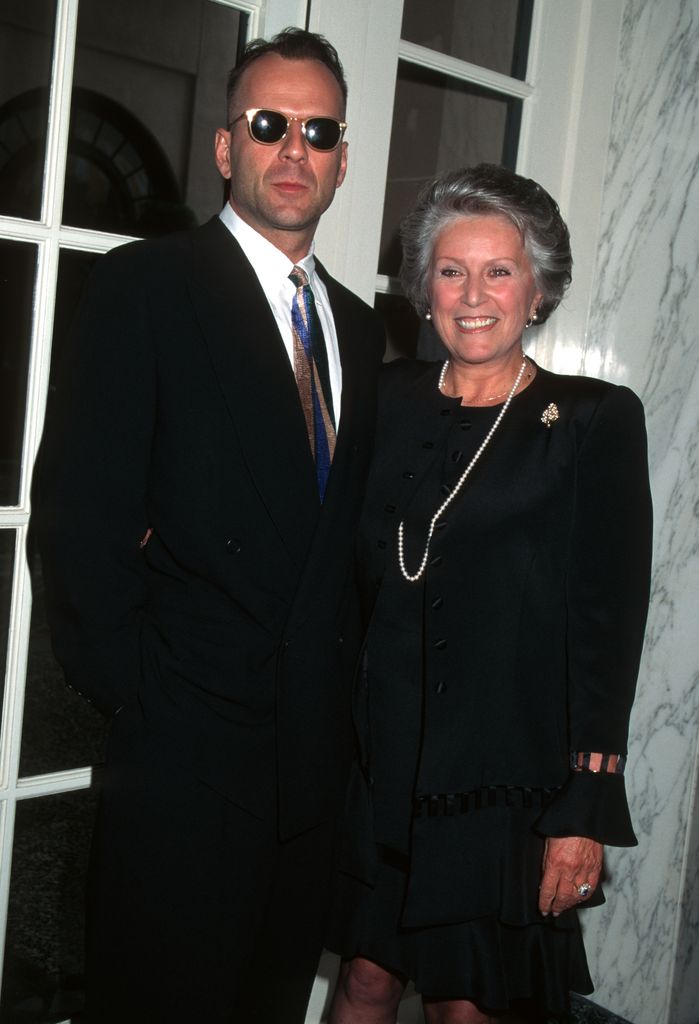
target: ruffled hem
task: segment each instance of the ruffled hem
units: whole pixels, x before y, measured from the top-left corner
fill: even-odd
[[[374,888],[348,875],[339,876],[326,946],[346,959],[360,954],[413,981],[416,990],[429,999],[469,999],[486,1010],[505,1011],[531,1000],[553,1016],[566,1014],[571,990],[588,995],[593,989],[576,914],[567,914],[564,927],[558,917],[520,925],[508,924],[492,914],[472,920],[412,929],[399,924],[404,904],[407,876],[393,865],[381,863]]]
[[[623,775],[600,772],[581,771],[571,773],[566,784],[542,813],[535,826],[540,833],[547,836],[585,836],[607,845],[630,847],[637,845],[637,839],[633,830],[626,795]]]
[[[425,927],[473,920],[494,915],[505,924],[513,926],[537,925],[542,919],[538,906],[538,893],[541,877],[545,839],[534,830],[533,824],[540,814],[540,808],[486,807],[471,814],[414,818],[407,889],[400,923],[408,927]],[[575,918],[575,911],[567,911],[555,919],[555,927],[567,927],[569,918]],[[598,905],[605,898],[599,888],[584,906]]]

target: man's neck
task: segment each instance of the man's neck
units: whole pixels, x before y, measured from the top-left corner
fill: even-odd
[[[287,257],[292,263],[296,264],[306,257],[312,250],[313,240],[317,223],[305,229],[293,230],[286,230],[282,228],[265,227],[251,221],[245,214],[229,201],[232,211],[251,229],[264,238]]]

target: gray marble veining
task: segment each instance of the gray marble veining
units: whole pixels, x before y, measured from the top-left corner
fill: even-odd
[[[699,800],[696,793],[699,747],[699,633],[696,608],[699,601],[699,458],[696,441],[699,429],[699,3],[695,0],[627,0],[623,19],[593,304],[580,361],[581,370],[629,385],[641,395],[646,406],[656,522],[653,590],[646,645],[631,733],[628,785],[639,841],[639,849],[608,851],[608,905],[586,918],[585,936],[597,989],[594,999],[637,1024],[695,1024],[699,1017]]]

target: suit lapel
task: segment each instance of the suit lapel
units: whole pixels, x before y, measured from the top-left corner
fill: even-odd
[[[312,537],[320,508],[312,456],[293,372],[275,321],[255,273],[228,229],[216,217],[193,235],[193,261],[189,276],[191,299],[250,473],[268,510],[294,561],[302,565]]]
[[[353,325],[355,321],[348,306],[345,293],[327,273],[317,260],[316,265],[326,287],[335,325],[342,370],[342,385],[341,412],[335,453],[331,469],[323,508],[326,513],[332,508],[335,500],[340,494],[344,472],[351,456],[357,428],[357,417],[361,415],[361,406],[358,393],[361,381],[362,350],[353,337]]]

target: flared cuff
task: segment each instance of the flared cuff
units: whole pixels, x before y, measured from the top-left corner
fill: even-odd
[[[591,838],[605,845],[624,847],[635,846],[638,842],[632,827],[626,795],[623,775],[603,772],[572,771],[567,782],[551,801],[536,822],[535,828],[541,835],[554,837],[579,836]]]

